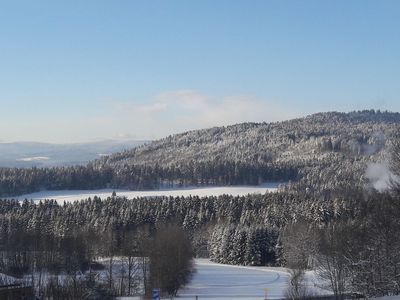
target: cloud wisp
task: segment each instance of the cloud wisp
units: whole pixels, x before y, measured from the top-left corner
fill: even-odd
[[[253,96],[227,96],[219,97],[209,96],[193,90],[178,90],[158,94],[144,101],[131,101],[99,100],[99,107],[93,110],[80,110],[76,107],[75,114],[71,115],[62,113],[56,114],[51,114],[41,117],[34,115],[30,118],[8,119],[0,119],[0,137],[7,141],[33,141],[65,143],[95,141],[107,139],[134,139],[145,140],[161,138],[172,134],[191,130],[228,125],[244,122],[269,122],[283,120],[298,117],[301,113],[288,109],[273,101],[266,101]]]
[[[118,102],[114,103],[114,113],[122,119],[130,120],[130,130],[139,129],[142,133],[146,133],[151,137],[161,137],[173,133],[181,132],[189,130],[228,125],[244,122],[270,122],[283,120],[299,116],[297,114],[284,108],[273,102],[262,100],[252,96],[211,97],[192,90],[179,90],[159,94],[149,101],[145,103],[140,104],[125,102]]]

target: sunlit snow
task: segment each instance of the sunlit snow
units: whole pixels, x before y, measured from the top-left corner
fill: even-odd
[[[124,196],[128,198],[166,196],[198,196],[202,197],[207,196],[219,196],[225,194],[236,196],[241,196],[249,194],[263,194],[267,192],[273,192],[277,190],[279,185],[278,183],[267,183],[257,186],[235,186],[213,187],[194,187],[157,190],[135,191],[115,189],[117,196]],[[113,189],[101,189],[99,190],[72,190],[50,191],[45,191],[22,195],[13,198],[18,200],[22,200],[26,199],[36,201],[47,199],[55,199],[58,203],[69,202],[85,199],[96,196],[100,197],[104,199],[111,196]]]
[[[16,161],[22,161],[26,162],[39,161],[49,160],[49,157],[45,156],[37,156],[33,157],[27,157],[16,159]]]
[[[198,300],[204,299],[211,300],[223,300],[234,299],[238,300],[275,299],[280,299],[285,298],[285,293],[288,284],[289,274],[284,268],[268,267],[253,267],[224,265],[211,262],[207,259],[196,259],[195,264],[196,272],[193,277],[191,282],[183,289],[179,291],[177,299],[196,299],[196,295]],[[315,287],[314,278],[309,271],[306,276],[308,289],[315,294],[326,294],[327,292]]]
[[[265,289],[269,289],[267,293],[268,298],[283,298],[286,287],[289,274],[286,272],[259,267],[245,267],[224,265],[213,263],[205,259],[196,259],[196,272],[190,284],[178,293],[179,299],[195,299],[195,295],[200,299],[216,299],[221,300],[234,298],[242,300],[253,299],[265,299]]]

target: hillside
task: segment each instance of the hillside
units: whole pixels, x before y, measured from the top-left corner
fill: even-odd
[[[297,119],[274,123],[246,123],[223,127],[216,127],[208,129],[187,132],[171,136],[131,150],[105,157],[97,162],[114,166],[127,164],[144,165],[152,165],[157,164],[164,165],[185,164],[191,161],[196,162],[204,162],[212,160],[219,160],[266,163],[274,161],[284,162],[300,159],[311,159],[324,153],[332,151],[354,157],[354,156],[375,154],[384,147],[387,140],[398,130],[400,123],[400,114],[396,113],[368,111],[341,113],[336,112],[320,113]]]
[[[167,170],[166,178],[178,179],[189,178],[190,183],[253,184],[268,180],[306,180],[309,188],[323,184],[331,185],[337,182],[365,184],[364,172],[371,162],[382,162],[386,160],[386,151],[390,146],[390,142],[400,130],[400,114],[396,113],[375,111],[371,110],[346,113],[331,112],[314,114],[306,117],[282,122],[270,123],[247,123],[187,132],[171,136],[131,150],[104,157],[90,164],[96,169],[111,168],[119,174],[126,174],[132,169],[152,167]]]
[[[44,190],[113,188],[128,188],[133,190],[175,186],[200,185],[252,185],[270,181],[292,182],[298,188],[318,191],[341,190],[356,185],[362,186],[369,183],[366,177],[371,177],[373,181],[380,181],[380,187],[386,184],[380,177],[385,177],[388,170],[383,163],[380,168],[380,174],[373,174],[374,170],[366,174],[367,167],[375,162],[384,163],[392,139],[398,134],[400,127],[400,113],[374,111],[372,110],[346,113],[331,112],[314,114],[306,117],[282,122],[270,123],[246,123],[223,127],[192,131],[170,136],[129,150],[100,158],[89,163],[85,166],[21,169],[0,169],[0,195],[15,195]]]

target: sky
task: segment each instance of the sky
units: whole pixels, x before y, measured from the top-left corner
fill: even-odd
[[[83,142],[107,139],[153,139],[188,130],[246,122],[270,122],[299,117],[322,111],[347,111],[369,109],[400,111],[400,0],[309,1],[204,0],[200,1],[112,0],[42,0],[0,0],[0,141],[35,141],[61,143]]]

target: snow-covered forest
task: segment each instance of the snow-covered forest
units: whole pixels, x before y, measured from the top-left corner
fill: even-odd
[[[0,196],[14,196],[43,190],[125,188],[136,190],[173,186],[200,185],[234,185],[249,184],[254,185],[270,181],[303,181],[300,186],[316,189],[330,188],[334,185],[345,188],[348,183],[362,186],[366,168],[371,162],[385,162],[386,151],[390,146],[391,140],[399,133],[400,114],[376,111],[362,111],[349,113],[321,113],[298,119],[274,123],[246,123],[225,127],[218,127],[188,132],[171,136],[127,151],[103,157],[84,166],[22,169],[14,168],[0,168]]]
[[[388,293],[398,293],[399,236],[400,224],[397,217],[400,212],[398,198],[390,194],[355,190],[348,194],[333,194],[323,197],[301,192],[279,193],[241,197],[224,196],[199,198],[195,197],[160,198],[152,199],[143,198],[131,199],[112,197],[103,200],[96,198],[84,201],[59,205],[52,201],[46,201],[38,205],[27,201],[21,204],[11,200],[0,201],[1,220],[2,269],[5,273],[17,275],[31,270],[33,262],[38,269],[38,255],[43,251],[39,266],[46,269],[55,264],[59,271],[83,270],[98,257],[109,256],[111,244],[115,256],[124,256],[125,243],[133,243],[131,250],[139,254],[140,242],[138,237],[144,233],[150,236],[168,224],[175,224],[189,235],[196,255],[200,257],[209,257],[214,261],[231,264],[293,266],[304,269],[317,267],[322,259],[343,257],[346,268],[346,289],[373,295],[380,295]],[[68,252],[68,259],[76,259],[70,254],[75,252],[78,265],[65,260]],[[326,244],[334,243],[334,252],[328,252]]]

